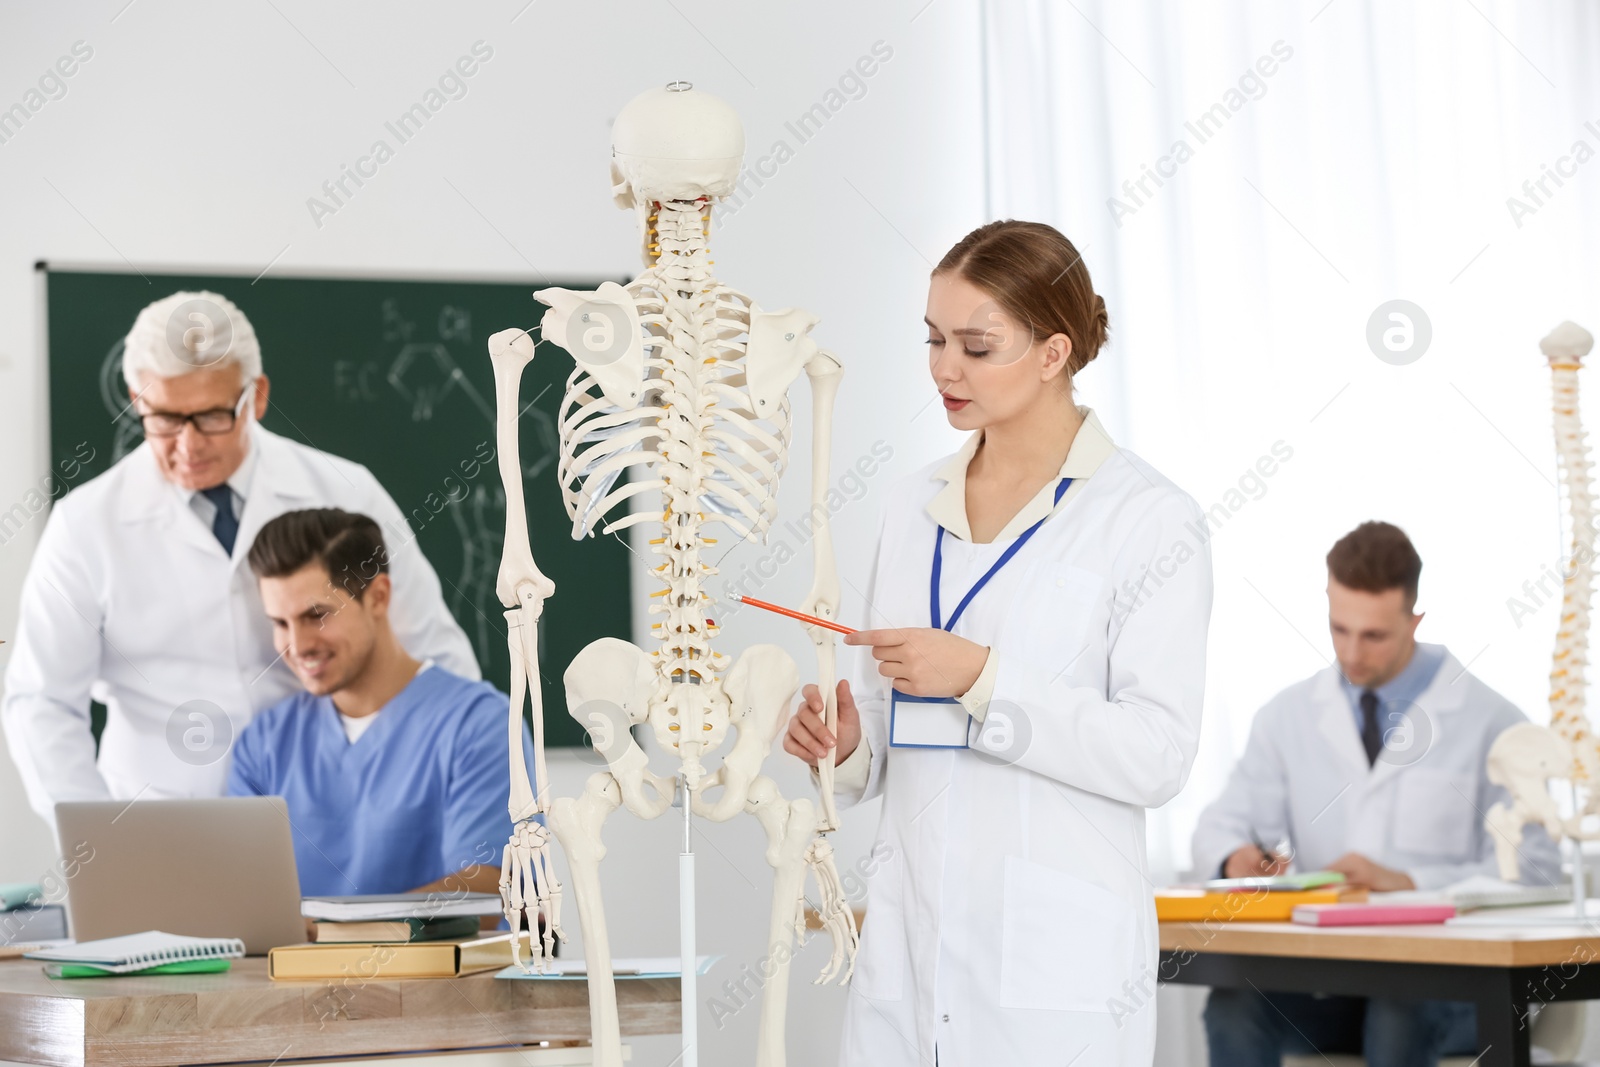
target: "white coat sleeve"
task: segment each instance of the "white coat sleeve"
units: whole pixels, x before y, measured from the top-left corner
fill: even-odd
[[[1271,703],[1255,716],[1243,755],[1233,767],[1223,791],[1199,815],[1192,839],[1191,852],[1195,879],[1219,878],[1222,864],[1238,848],[1252,843],[1252,833],[1270,848],[1289,837],[1289,776],[1285,758],[1272,739],[1276,720]]]
[[[0,708],[7,743],[33,810],[54,826],[54,804],[64,801],[110,799],[111,793],[96,764],[96,749],[90,723],[91,687],[99,675],[104,643],[102,632],[104,616],[89,555],[74,543],[72,505],[65,499],[52,509],[23,583],[15,643],[5,675],[5,693]]]
[[[1109,574],[1110,590],[1154,585],[1153,572],[1162,583],[1129,610],[1113,609],[1106,636],[1106,690],[1083,685],[1059,664],[1000,652],[987,723],[1001,706],[1023,719],[1014,738],[997,755],[1061,783],[1132,805],[1156,808],[1176,795],[1186,780],[1198,746],[1204,690],[1205,655],[1212,598],[1212,575],[1209,545],[1198,545],[1185,523],[1205,524],[1203,514],[1187,496],[1175,491],[1159,497],[1127,535]],[[1181,560],[1175,559],[1175,545],[1191,549]]]
[[[413,658],[432,659],[443,669],[470,680],[481,680],[481,669],[467,637],[444,601],[440,579],[423,553],[402,512],[384,488],[373,478],[368,514],[379,523],[388,550],[393,593],[392,626],[402,646]],[[496,630],[503,633],[503,620],[496,620]],[[483,605],[470,605],[472,609],[483,610]]]

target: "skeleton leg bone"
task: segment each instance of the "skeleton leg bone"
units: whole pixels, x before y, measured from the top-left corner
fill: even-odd
[[[767,861],[775,871],[767,950],[776,969],[763,988],[762,1012],[758,1031],[756,1067],[783,1067],[785,1060],[784,1041],[789,972],[793,954],[803,939],[796,937],[796,909],[802,909],[807,854],[817,831],[817,809],[807,798],[785,801],[772,780],[762,775],[749,788],[747,810],[759,820],[768,837]],[[805,931],[802,917],[799,932]]]
[[[1517,804],[1496,803],[1490,807],[1485,819],[1486,825],[1495,846],[1497,863],[1500,877],[1507,881],[1516,881],[1519,876],[1520,863],[1518,850],[1523,838],[1523,813]]]
[[[611,952],[599,878],[599,865],[606,853],[601,834],[604,820],[621,806],[621,792],[612,774],[601,772],[590,776],[581,797],[554,799],[549,816],[550,824],[567,857],[583,933],[589,998],[594,1067],[622,1067],[621,1039]]]

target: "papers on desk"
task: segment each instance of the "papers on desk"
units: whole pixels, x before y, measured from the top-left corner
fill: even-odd
[[[612,962],[613,975],[618,979],[635,978],[676,978],[682,976],[681,958],[677,956],[665,957],[652,957],[614,958]],[[545,973],[525,973],[519,965],[512,965],[497,973],[495,977],[509,979],[575,980],[587,978],[587,963],[582,957],[572,959],[559,959],[548,963]],[[719,954],[697,956],[696,974],[706,975],[713,964],[722,958]]]
[[[1528,907],[1504,907],[1482,910],[1459,916],[1448,921],[1447,925],[1518,927],[1577,926],[1600,920],[1600,900],[1586,899],[1584,913],[1580,915],[1572,902],[1539,905]]]
[[[1408,904],[1452,904],[1459,913],[1483,909],[1517,908],[1571,901],[1571,885],[1530,886],[1482,875],[1476,875],[1441,889],[1392,892],[1371,895],[1373,903]]]
[[[439,918],[458,916],[486,916],[502,914],[503,906],[499,894],[477,893],[403,893],[382,895],[309,897],[302,900],[302,916],[316,920],[361,921]]]

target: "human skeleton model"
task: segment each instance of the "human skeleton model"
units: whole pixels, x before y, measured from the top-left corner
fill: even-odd
[[[1538,821],[1556,842],[1564,836],[1580,840],[1600,837],[1600,832],[1583,829],[1584,816],[1600,813],[1600,744],[1591,729],[1584,706],[1588,657],[1588,626],[1594,572],[1595,518],[1591,460],[1580,418],[1578,376],[1582,358],[1592,350],[1593,336],[1577,325],[1565,321],[1540,342],[1553,374],[1554,432],[1572,528],[1571,555],[1567,565],[1551,673],[1550,726],[1521,723],[1504,731],[1491,746],[1486,767],[1489,780],[1508,789],[1512,803],[1495,803],[1485,821],[1495,843],[1501,876],[1509,880],[1518,878],[1518,852],[1524,824]],[[1567,779],[1581,799],[1569,818],[1563,819],[1546,783],[1552,779]]]
[[[561,405],[559,476],[574,538],[650,522],[660,529],[649,545],[659,558],[654,651],[606,637],[582,649],[563,675],[569,712],[584,726],[608,769],[590,776],[581,797],[548,799],[537,661],[537,624],[554,584],[536,567],[528,542],[517,444],[518,384],[535,346],[524,330],[504,330],[488,342],[496,376],[500,473],[506,489],[506,536],[496,592],[505,606],[512,665],[510,719],[512,837],[504,852],[501,888],[507,921],[536,930],[541,908],[548,919],[537,967],[552,959],[564,888],[553,878],[552,832],[567,856],[584,935],[595,1064],[616,1067],[622,1063],[615,989],[599,880],[602,822],[620,806],[647,820],[667,813],[679,785],[694,815],[721,822],[748,811],[767,831],[767,861],[776,870],[767,950],[779,969],[764,987],[757,1064],[782,1065],[788,957],[805,930],[803,892],[808,868],[818,883],[821,918],[833,941],[833,955],[817,982],[849,981],[858,938],[825,834],[839,826],[832,800],[832,756],[819,767],[821,802],[784,799],[762,769],[798,685],[797,666],[778,645],[754,645],[731,662],[711,646],[720,629],[708,617],[706,530],[719,525],[741,539],[762,538],[778,514],[776,493],[791,439],[788,388],[804,369],[814,393],[812,514],[818,518],[814,584],[802,610],[822,618],[836,618],[839,592],[825,503],[833,405],[842,365],[807,336],[817,319],[801,310],[763,311],[749,298],[715,280],[707,244],[711,205],[734,188],[743,154],[743,129],[726,103],[677,81],[633,99],[614,124],[612,176],[617,204],[638,209],[647,269],[627,287],[605,282],[596,292],[543,289],[542,336],[569,351],[576,362]],[[643,724],[679,758],[678,781],[654,774],[629,728]],[[830,729],[836,724],[834,636],[811,626]],[[524,689],[532,697],[536,794],[531,787],[519,740]],[[692,961],[684,971],[684,1036],[692,1056],[695,1014]],[[683,922],[692,931],[693,879],[686,810],[687,876],[679,875]],[[659,494],[661,504],[605,521],[613,508],[642,494]],[[701,761],[720,746],[730,728],[737,736],[715,772]]]

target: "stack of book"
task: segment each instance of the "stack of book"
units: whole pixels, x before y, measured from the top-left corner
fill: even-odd
[[[1358,902],[1366,899],[1366,890],[1348,885],[1341,873],[1322,871],[1304,874],[1242,879],[1216,879],[1197,886],[1180,886],[1156,891],[1155,900],[1158,921],[1178,922],[1227,921],[1289,921],[1296,907],[1302,905]]]
[[[450,977],[503,967],[511,962],[511,933],[480,934],[480,917],[501,915],[501,898],[492,894],[402,894],[378,896],[305,898],[301,912],[314,922],[315,939],[312,943],[274,948],[269,952],[269,975],[276,979],[374,979]]]
[[[383,943],[396,942],[405,943],[474,937],[480,932],[480,918],[474,915],[444,917],[417,917],[362,921],[340,920],[315,920],[313,925],[314,943]]]

